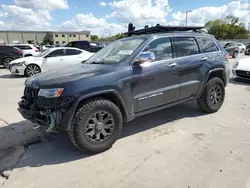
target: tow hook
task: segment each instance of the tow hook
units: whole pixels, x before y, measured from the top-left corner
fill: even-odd
[[[33,126],[33,130],[40,128],[40,125],[36,124],[34,125]]]

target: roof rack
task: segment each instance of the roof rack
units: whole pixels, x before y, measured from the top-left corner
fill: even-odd
[[[179,31],[190,31],[199,32],[199,30],[205,28],[204,26],[162,26],[159,24],[155,25],[157,26],[151,27],[145,26],[145,28],[143,29],[135,30],[135,28],[131,22],[128,26],[128,32],[124,33],[127,34],[129,36],[135,35],[150,34],[159,33],[163,33]]]

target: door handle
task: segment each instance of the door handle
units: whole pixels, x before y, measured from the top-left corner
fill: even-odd
[[[173,67],[177,66],[177,63],[172,63],[168,64],[169,67]]]
[[[207,57],[203,57],[202,56],[201,61],[205,61],[209,59]]]

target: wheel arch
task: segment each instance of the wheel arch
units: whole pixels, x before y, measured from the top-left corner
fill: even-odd
[[[226,73],[224,69],[225,68],[215,68],[217,69],[210,70],[207,77],[205,79],[198,95],[197,98],[199,98],[202,94],[205,88],[207,82],[213,78],[216,77],[220,78],[223,82],[226,87],[227,83],[227,80]]]
[[[13,57],[9,57],[5,56],[7,57],[3,57],[1,61],[1,64],[4,65],[4,60],[8,58],[12,59],[13,60],[15,59]]]
[[[62,122],[61,129],[64,131],[68,131],[70,127],[73,117],[75,113],[80,106],[80,105],[89,100],[96,98],[101,98],[109,100],[119,107],[123,116],[124,122],[128,122],[127,121],[129,118],[128,112],[126,106],[126,105],[123,99],[117,91],[112,89],[110,89],[108,90],[100,91],[85,95],[84,95],[76,100],[76,101],[64,115]]]
[[[26,77],[27,75],[26,71],[28,67],[29,66],[34,65],[39,67],[41,73],[41,68],[38,64],[34,63],[31,63],[27,65],[24,71]]]

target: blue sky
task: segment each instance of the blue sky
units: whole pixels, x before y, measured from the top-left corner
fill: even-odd
[[[95,34],[102,35],[113,34],[125,31],[128,23],[131,22],[135,24],[137,28],[142,27],[147,24],[152,25],[158,23],[166,25],[180,25],[185,23],[185,14],[183,14],[183,10],[193,10],[189,15],[188,23],[194,25],[204,25],[207,21],[224,17],[229,14],[232,14],[239,17],[241,21],[247,25],[250,17],[250,2],[247,0],[232,1],[228,0],[185,0],[168,0],[109,0],[0,0],[0,29],[29,30],[89,30]]]

